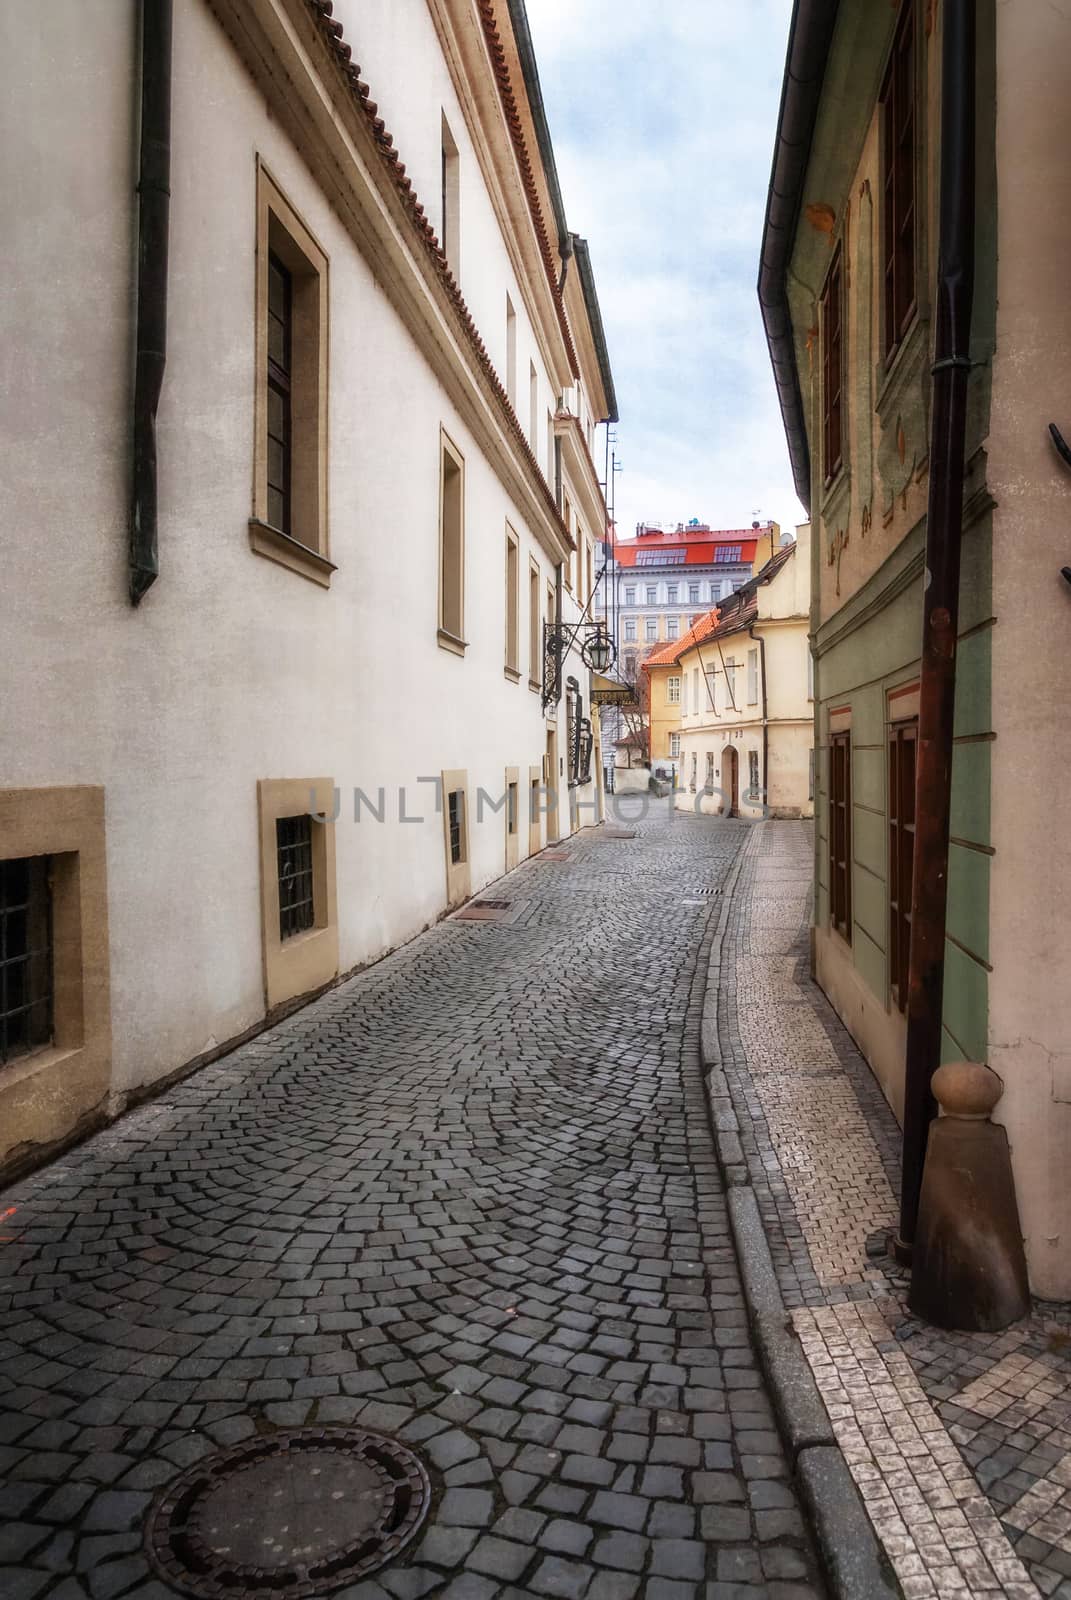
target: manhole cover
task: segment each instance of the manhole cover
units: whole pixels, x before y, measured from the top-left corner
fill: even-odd
[[[503,900],[497,900],[479,899],[471,902],[472,909],[501,911],[510,909],[511,902]]]
[[[151,1510],[145,1533],[146,1551],[159,1576],[182,1592],[209,1600],[240,1594],[244,1600],[295,1600],[327,1594],[382,1567],[399,1553],[422,1524],[431,1498],[427,1475],[418,1457],[395,1440],[360,1429],[302,1428],[259,1437],[195,1464],[166,1488]]]

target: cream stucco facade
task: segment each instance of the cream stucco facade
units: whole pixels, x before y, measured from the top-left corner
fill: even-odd
[[[762,570],[689,635],[677,660],[680,677],[680,747],[676,807],[712,815],[727,814],[758,820],[764,817],[808,817],[813,815],[813,720],[809,639],[809,529],[805,524]]]
[[[596,426],[616,411],[595,298],[572,256],[565,294],[556,285],[569,240],[505,4],[491,18],[471,0],[342,0],[336,7],[361,83],[312,0],[175,0],[173,38],[168,356],[157,426],[160,576],[135,610],[127,602],[134,290],[137,249],[138,7],[107,0],[59,0],[49,7],[0,10],[7,275],[0,330],[11,360],[0,399],[3,445],[6,685],[0,727],[0,821],[18,796],[18,823],[0,833],[0,859],[71,852],[70,829],[32,827],[57,812],[48,793],[86,786],[99,795],[100,836],[86,837],[80,962],[101,1010],[82,1092],[49,1051],[0,1064],[0,1163],[23,1162],[262,1024],[271,1012],[397,946],[545,842],[597,817],[599,750],[578,767],[590,718],[590,676],[575,649],[561,663],[562,698],[543,710],[544,622],[580,620],[606,518],[591,450]],[[309,480],[323,531],[318,549],[266,526],[261,491],[264,248],[317,277],[315,369],[323,405],[292,423],[314,429]],[[280,942],[275,824],[311,807],[314,914],[297,961]],[[263,174],[270,176],[273,215],[262,225]],[[445,267],[422,222],[447,239]],[[449,143],[452,188],[440,184]]]

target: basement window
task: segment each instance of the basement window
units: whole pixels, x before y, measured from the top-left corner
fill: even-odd
[[[279,893],[279,917],[280,939],[285,940],[307,931],[315,926],[312,823],[310,815],[281,817],[276,820],[277,863]]]
[[[49,856],[35,856],[0,861],[0,1064],[52,1043],[53,990],[52,921]]]

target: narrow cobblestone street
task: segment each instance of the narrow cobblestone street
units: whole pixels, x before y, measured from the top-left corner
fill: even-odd
[[[750,830],[719,819],[670,818],[668,810],[623,839],[583,832],[565,845],[566,860],[534,859],[492,890],[515,914],[500,925],[451,920],[6,1193],[0,1261],[0,1595],[6,1600],[169,1596],[142,1554],[142,1525],[155,1492],[196,1459],[258,1433],[302,1423],[358,1425],[404,1438],[427,1462],[435,1498],[425,1530],[394,1565],[342,1592],[352,1600],[411,1600],[437,1589],[463,1600],[529,1593],[575,1600],[734,1600],[756,1592],[778,1600],[810,1600],[822,1592],[750,1338],[701,1079],[698,1040],[713,898]]]

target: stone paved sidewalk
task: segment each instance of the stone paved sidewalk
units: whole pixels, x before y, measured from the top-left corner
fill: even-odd
[[[749,830],[746,826],[667,811],[624,840],[580,834],[561,861],[534,859],[494,888],[517,914],[502,926],[451,920],[6,1193],[0,1260],[0,1597],[4,1600],[164,1600],[141,1552],[141,1524],[155,1492],[192,1461],[254,1433],[306,1422],[358,1423],[403,1437],[425,1457],[436,1498],[423,1538],[376,1578],[344,1591],[349,1600],[408,1600],[439,1590],[458,1600],[535,1596],[579,1600],[817,1600],[821,1586],[752,1347],[704,1097],[697,1047],[713,899]]]
[[[781,1289],[848,1463],[908,1600],[1003,1595],[1012,1600],[1071,1599],[1071,1318],[1067,1308],[1037,1305],[1033,1317],[998,1335],[947,1334],[921,1323],[906,1310],[907,1279],[886,1253],[886,1238],[897,1217],[899,1129],[865,1062],[809,974],[808,936],[813,842],[807,823],[768,823],[754,829],[745,846],[724,931],[718,1011],[722,1064],[732,1095],[746,1167],[764,1222]]]

